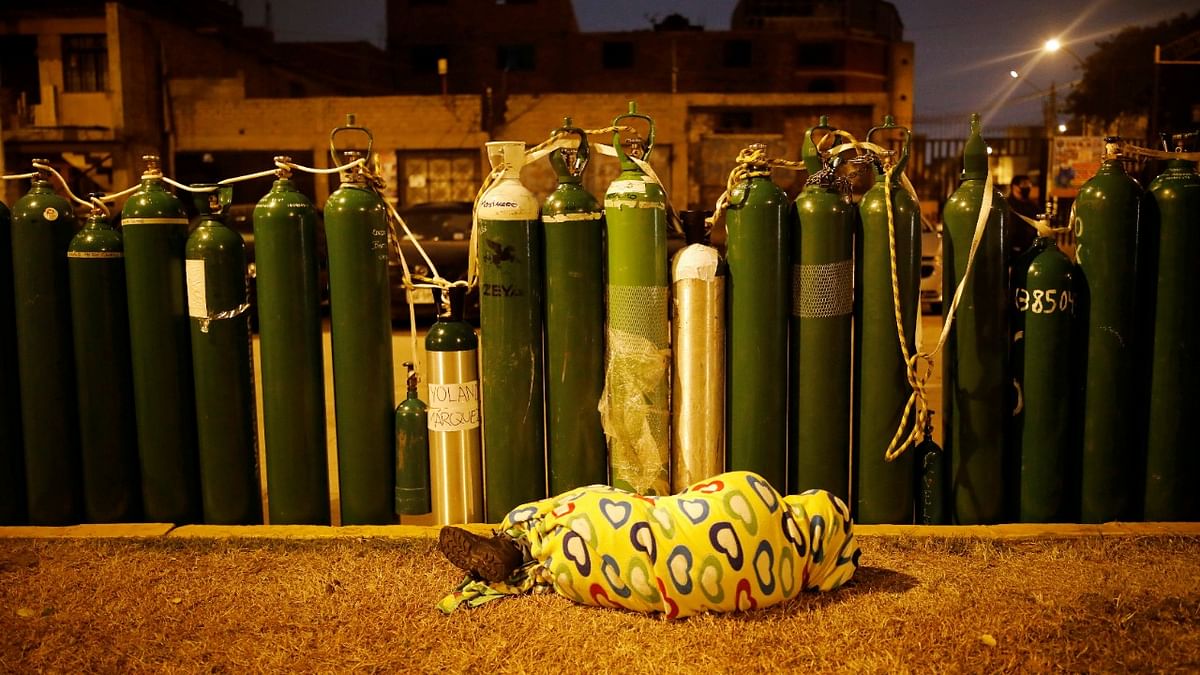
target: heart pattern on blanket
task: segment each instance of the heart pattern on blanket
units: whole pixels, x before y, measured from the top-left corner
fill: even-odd
[[[710,512],[708,502],[703,499],[680,499],[678,502],[680,509],[689,520],[694,524],[698,524],[704,521],[708,516]]]
[[[637,522],[631,529],[630,535],[631,543],[635,550],[641,551],[649,557],[651,564],[657,563],[657,548],[655,539],[652,531],[648,523],[644,522]]]
[[[577,533],[572,531],[567,533],[564,537],[563,542],[563,552],[565,557],[569,560],[574,563],[580,574],[585,577],[591,573],[591,563],[589,549],[583,538]]]
[[[779,500],[776,492],[769,484],[753,475],[747,475],[747,482],[767,507],[770,512],[774,513],[779,506]]]
[[[709,534],[710,542],[715,550],[725,555],[729,562],[731,568],[735,571],[739,571],[742,567],[744,560],[741,544],[732,525],[727,522],[721,522],[713,525],[710,529]]]
[[[629,598],[632,592],[621,578],[621,571],[619,565],[613,557],[609,555],[603,555],[602,558],[601,570],[608,585],[620,598]]]
[[[749,580],[744,578],[739,580],[736,589],[735,605],[738,610],[743,611],[756,609],[758,605],[757,601],[752,594]]]
[[[691,572],[693,560],[691,551],[684,545],[678,545],[672,551],[667,561],[669,575],[677,591],[682,594],[691,594],[693,587]]]
[[[759,587],[765,597],[774,593],[776,582],[774,568],[774,553],[769,541],[763,540],[759,545],[755,554],[753,565]]]
[[[744,494],[739,490],[731,490],[724,498],[725,511],[733,519],[741,522],[748,533],[752,536],[756,535],[758,530],[758,522],[757,517],[751,505]]]
[[[623,502],[619,502],[606,498],[601,498],[598,503],[602,513],[614,529],[620,529],[629,519],[632,512],[632,507],[629,503]]]

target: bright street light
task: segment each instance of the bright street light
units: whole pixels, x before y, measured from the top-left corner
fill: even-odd
[[[1060,49],[1062,45],[1060,41],[1056,38],[1052,38],[1045,41],[1044,45],[1044,49],[1049,52],[1056,52]]]
[[[1010,69],[1009,74],[1011,78],[1015,79],[1019,78],[1019,73],[1015,70],[1011,70]]]
[[[1065,133],[1067,130],[1067,125],[1064,123],[1059,123],[1059,124],[1057,128],[1060,134],[1061,133]]]

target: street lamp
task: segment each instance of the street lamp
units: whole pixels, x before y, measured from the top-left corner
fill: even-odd
[[[1074,51],[1070,47],[1063,43],[1057,38],[1050,38],[1043,43],[1043,50],[1049,53],[1056,53],[1061,50],[1066,52],[1072,56],[1082,68],[1085,65],[1083,59]]]

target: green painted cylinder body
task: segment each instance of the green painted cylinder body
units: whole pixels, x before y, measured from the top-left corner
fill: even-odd
[[[187,237],[188,218],[181,202],[167,190],[160,176],[152,169],[143,176],[141,188],[127,199],[121,215],[125,264],[138,445],[141,472],[144,515],[149,522],[195,523],[201,516],[201,504],[190,333],[185,292],[184,249]]]
[[[68,270],[66,252],[76,229],[71,204],[57,194],[42,176],[33,179],[30,191],[13,205],[12,213],[13,291],[15,299],[28,519],[33,525],[61,525],[79,521],[82,511],[79,437]]]
[[[355,170],[325,203],[325,214],[331,305],[331,331],[337,442],[342,525],[394,523],[394,486],[395,466],[394,435],[394,387],[386,206],[380,196],[366,185],[364,177]]]
[[[1012,422],[1012,452],[1019,484],[1017,492],[1017,517],[1022,522],[1070,522],[1076,511],[1072,496],[1076,493],[1074,457],[1079,431],[1075,413],[1079,388],[1074,343],[1076,332],[1076,267],[1058,248],[1053,237],[1039,237],[1029,251],[1015,261],[1013,271],[1012,371],[1016,394]]]
[[[914,453],[914,466],[916,473],[917,486],[915,517],[917,524],[928,525],[936,525],[947,524],[951,522],[949,498],[949,462],[945,452],[928,435],[925,440],[910,451]]]
[[[482,338],[481,376],[486,509],[488,522],[500,522],[514,506],[546,497],[545,457],[541,229],[537,199],[520,183],[519,174],[524,162],[524,144],[520,142],[488,142],[488,157],[495,169],[503,164],[509,167],[496,185],[481,197],[477,213],[479,221],[480,323]]]
[[[257,205],[253,217],[263,405],[263,422],[269,516],[271,524],[330,524],[321,319],[320,311],[321,291],[318,274],[317,213],[308,198],[298,191],[291,180],[281,177]]]
[[[608,441],[611,485],[641,494],[670,495],[670,408],[670,334],[668,320],[669,287],[666,239],[667,220],[666,195],[661,185],[650,178],[622,149],[618,133],[613,135],[622,171],[607,190],[605,196],[607,295],[607,334],[602,421]],[[643,158],[647,162],[653,148],[654,127],[650,118],[637,114],[635,105],[630,103],[630,114],[615,118],[614,127],[632,117],[651,122]]]
[[[726,219],[728,235],[726,260],[728,265],[727,306],[726,453],[729,469],[754,471],[773,485],[787,485],[787,447],[788,331],[791,243],[793,207],[785,192],[766,176],[754,176],[736,186],[730,193]]]
[[[824,182],[818,174],[822,169],[820,159],[809,161],[817,153],[809,130],[804,146],[811,149],[805,156],[809,169],[809,182],[796,200],[798,229],[791,235],[792,295],[790,325],[789,494],[813,488],[826,489],[844,500],[849,501],[850,461],[852,330],[854,290],[853,238],[858,214],[848,194],[842,194],[834,185],[832,172]]]
[[[0,394],[9,405],[0,406],[0,525],[24,524],[26,516],[25,476],[21,422],[19,367],[13,276],[13,261],[11,213],[7,206],[0,201],[0,290],[0,372],[8,373],[0,385]]]
[[[396,456],[395,512],[399,515],[414,515],[430,513],[432,509],[430,490],[428,422],[427,407],[419,398],[416,373],[410,370],[405,400],[398,405],[395,412]],[[410,368],[412,364],[406,363]]]
[[[856,333],[855,338],[854,487],[857,523],[910,523],[913,519],[914,499],[913,454],[910,450],[889,463],[884,457],[900,424],[906,402],[911,394],[897,330],[889,245],[887,205],[884,190],[885,174],[877,172],[875,182],[860,203],[861,230],[856,240]],[[895,232],[895,252],[903,333],[911,354],[915,349],[915,331],[919,313],[919,291],[921,251],[919,205],[900,184],[901,167],[896,169],[890,188]]]
[[[993,187],[987,222],[943,352],[943,448],[949,457],[954,520],[960,524],[987,524],[1001,522],[1005,517],[1004,471],[1010,411],[1007,404],[1011,383],[1008,366],[1008,338],[1007,269],[1004,246],[1005,233],[1011,217],[1006,199]],[[963,182],[945,204],[943,238],[944,303],[947,309],[959,285],[963,283],[975,231],[984,198],[988,168],[987,146],[979,133],[979,117],[972,118],[972,130],[964,150]]]
[[[101,212],[93,212],[85,226],[72,240],[67,253],[70,281],[79,413],[84,504],[86,519],[91,522],[112,522],[133,521],[141,518],[141,486],[137,450],[124,258],[121,235]]]
[[[580,176],[560,172],[558,185],[542,205],[542,218],[545,272],[547,448],[549,493],[558,494],[580,486],[607,483],[607,449],[598,409],[604,382],[604,214],[600,204],[582,185]]]
[[[200,222],[187,241],[185,255],[194,375],[200,470],[204,519],[208,524],[254,524],[263,522],[257,462],[255,406],[247,306],[245,245],[240,234],[227,227],[220,219],[218,205],[209,213],[201,213]]]
[[[1140,511],[1140,439],[1136,436],[1139,378],[1136,371],[1138,324],[1138,237],[1141,188],[1125,171],[1118,159],[1106,158],[1095,176],[1084,184],[1074,204],[1075,216],[1073,223],[1077,241],[1076,252],[1084,295],[1087,366],[1083,413],[1083,453],[1080,517],[1085,524],[1134,519]]]
[[[1152,182],[1147,193],[1145,214],[1152,222],[1146,231],[1158,231],[1158,260],[1150,402],[1148,424],[1144,516],[1146,520],[1173,521],[1200,519],[1200,494],[1193,481],[1200,474],[1200,442],[1190,425],[1200,418],[1200,321],[1192,301],[1200,296],[1200,276],[1196,269],[1197,254],[1200,250],[1200,181],[1194,161],[1170,160],[1164,172]]]

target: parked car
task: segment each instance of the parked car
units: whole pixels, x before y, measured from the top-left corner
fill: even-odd
[[[468,271],[473,204],[469,202],[433,202],[414,205],[397,209],[412,235],[398,230],[401,251],[412,275],[428,276],[432,271],[413,243],[415,239],[436,267],[440,276],[451,281],[466,280]],[[392,318],[395,323],[407,324],[409,320],[408,297],[403,280],[403,267],[393,248],[389,257],[389,273],[391,280]],[[413,304],[418,319],[432,320],[437,314],[433,289],[418,288],[413,291]],[[472,289],[467,296],[466,319],[477,323],[479,313],[479,289]]]
[[[920,294],[922,313],[941,314],[943,298],[942,265],[942,236],[940,230],[923,218],[921,223],[922,247]]]

